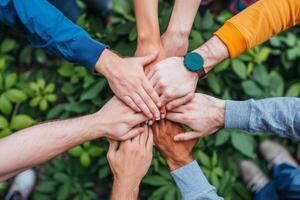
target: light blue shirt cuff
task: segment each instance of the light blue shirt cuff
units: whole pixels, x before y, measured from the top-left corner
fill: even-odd
[[[225,123],[224,127],[226,128],[233,129],[240,129],[244,130],[249,131],[249,126],[251,111],[251,101],[253,101],[254,100],[240,101],[234,101],[228,100],[226,101],[225,110]]]
[[[196,160],[176,170],[171,172],[171,174],[181,192],[183,200],[188,200],[209,199],[223,199],[217,196],[215,188],[211,185],[210,185],[206,178]]]

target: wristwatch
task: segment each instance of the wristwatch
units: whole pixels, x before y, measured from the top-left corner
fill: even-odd
[[[190,52],[184,56],[184,61],[183,61],[186,68],[190,71],[194,72],[198,74],[199,78],[203,78],[202,79],[207,77],[207,75],[204,69],[204,61],[203,57],[199,54],[195,52]]]

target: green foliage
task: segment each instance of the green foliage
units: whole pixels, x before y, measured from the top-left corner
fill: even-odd
[[[82,66],[66,62],[33,47],[16,33],[0,25],[5,31],[0,33],[0,137],[5,137],[13,132],[29,126],[37,122],[46,120],[72,117],[96,112],[113,95],[104,77],[92,73]],[[200,81],[197,90],[224,99],[243,99],[285,96],[300,97],[300,49],[299,26],[274,38],[268,42],[232,60],[226,60],[215,67],[206,80]],[[108,195],[111,188],[112,176],[105,156],[107,151],[107,143],[103,140],[89,142],[75,147],[41,168],[39,180],[32,199],[36,200],[51,199],[71,199],[80,200],[95,199],[100,194],[99,187]],[[199,140],[194,151],[194,158],[200,163],[207,178],[217,189],[219,194],[227,200],[251,199],[251,195],[240,180],[237,164],[241,158],[253,159],[263,167],[264,163],[257,155],[256,145],[263,137],[237,130],[220,130],[217,134]],[[86,12],[78,19],[78,24],[90,32],[94,38],[110,45],[110,47],[125,56],[133,55],[136,47],[136,24],[131,1],[125,0],[114,0],[114,7],[107,24],[92,14]],[[180,193],[171,177],[165,161],[155,149],[154,156],[150,169],[141,186],[141,199],[166,200],[181,200]],[[208,11],[201,14],[197,14],[189,40],[189,50],[196,48],[206,40],[210,38],[212,34],[224,21],[233,15],[224,9],[219,15],[214,15]],[[171,12],[171,1],[160,1],[159,12],[162,33],[166,28]],[[290,146],[289,150],[300,157],[300,145],[296,146],[289,141],[282,139],[278,141]],[[0,183],[0,194],[6,187],[6,183]],[[85,8],[81,1],[81,8]]]

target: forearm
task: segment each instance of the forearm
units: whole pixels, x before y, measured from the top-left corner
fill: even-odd
[[[270,38],[275,35],[287,29],[292,26],[296,25],[300,20],[300,0],[260,0],[243,11],[230,19],[215,33],[226,45],[228,47],[231,57],[234,57],[262,43]]]
[[[139,188],[139,184],[135,185],[130,184],[126,183],[126,184],[119,181],[114,181],[113,187],[110,200],[137,200],[138,198]]]
[[[183,200],[191,200],[204,199],[219,200],[224,199],[217,195],[215,187],[211,185],[210,185],[202,171],[200,167],[196,161],[194,161],[184,165],[180,168],[171,172],[171,174],[181,192]]]
[[[185,0],[175,0],[175,2],[170,20],[168,26],[166,33],[167,32],[171,34],[177,35],[179,37],[188,38],[191,31],[192,26],[200,4],[202,0],[194,0],[187,3]]]
[[[253,132],[268,132],[276,134],[282,137],[287,137],[296,140],[300,139],[300,98],[270,98],[262,100],[254,101],[256,100],[240,101],[226,101],[225,118],[225,128],[235,128]]]
[[[82,143],[86,141],[91,140],[104,135],[104,130],[98,130],[94,127],[101,127],[96,123],[102,123],[94,119],[94,115],[88,115],[83,117],[73,119],[43,123],[17,132],[7,137],[0,140],[0,175],[4,175],[22,169],[31,167],[42,163],[48,160],[74,146]]]
[[[214,36],[211,38],[198,48],[193,51],[195,52],[200,53],[204,60],[204,68],[205,72],[209,72],[214,66],[220,63],[224,60],[229,57],[229,53],[227,48],[225,44],[216,36]]]
[[[138,45],[144,45],[142,44],[146,42],[149,43],[153,43],[157,44],[160,43],[160,34],[158,16],[158,0],[145,1],[135,0],[134,1],[134,6],[136,19],[138,38]]]

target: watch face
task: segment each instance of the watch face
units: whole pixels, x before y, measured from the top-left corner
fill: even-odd
[[[185,56],[184,61],[184,65],[191,71],[196,72],[202,69],[204,64],[204,62],[203,58],[200,54],[193,52],[191,53],[189,53]]]

